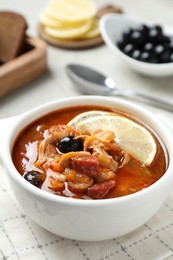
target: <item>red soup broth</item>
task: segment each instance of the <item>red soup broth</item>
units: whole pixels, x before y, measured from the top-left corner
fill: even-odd
[[[146,128],[150,131],[155,140],[157,147],[157,151],[154,159],[150,166],[146,166],[132,157],[130,159],[125,165],[117,169],[116,174],[110,179],[114,180],[115,185],[102,197],[97,197],[106,199],[119,197],[134,193],[146,188],[154,183],[164,175],[167,165],[167,154],[163,144],[154,132],[146,125],[126,112],[120,111],[113,108],[112,109],[103,107],[89,106],[75,106],[77,107],[66,108],[55,111],[44,116],[35,121],[22,130],[15,141],[12,153],[13,162],[18,172],[22,175],[26,174],[26,172],[37,171],[43,174],[44,178],[38,186],[41,189],[59,196],[70,197],[80,199],[93,199],[88,195],[87,191],[70,189],[66,180],[63,184],[63,187],[54,188],[50,187],[50,178],[49,180],[50,172],[54,174],[54,169],[44,168],[38,168],[33,164],[38,158],[38,145],[45,137],[49,128],[55,125],[65,125],[77,115],[84,112],[94,110],[99,110],[111,112],[114,112],[120,115],[128,118],[136,122]],[[56,185],[56,177],[54,181]]]

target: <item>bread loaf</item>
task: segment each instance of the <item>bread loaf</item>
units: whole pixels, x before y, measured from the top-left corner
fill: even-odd
[[[27,26],[27,24],[23,16],[19,14],[13,12],[5,11],[1,11],[0,14],[0,61],[1,63],[5,63],[15,58],[22,53],[25,37],[25,33]]]

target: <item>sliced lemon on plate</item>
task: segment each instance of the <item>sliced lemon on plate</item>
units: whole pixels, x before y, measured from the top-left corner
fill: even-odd
[[[61,22],[56,19],[52,18],[47,14],[46,10],[42,11],[40,15],[39,20],[41,23],[42,24],[49,27],[56,28],[60,28],[64,27],[64,23]]]
[[[92,21],[90,20],[85,23],[84,24],[77,27],[75,25],[75,27],[57,28],[52,28],[45,26],[45,32],[50,36],[55,38],[68,39],[73,39],[85,33],[90,29],[92,25]]]
[[[48,9],[46,9],[42,11],[39,18],[40,23],[44,25],[45,26],[53,28],[60,28],[75,27],[75,26],[77,27],[81,26],[87,22],[85,21],[73,23],[70,23],[62,21],[59,20],[52,17],[51,16],[47,10]],[[93,25],[92,26],[93,28]]]
[[[125,117],[117,115],[112,116],[112,115],[103,116],[99,116],[93,117],[83,120],[77,124],[77,130],[84,134],[90,134],[97,129],[110,130],[114,131],[116,138],[116,140],[119,145],[119,147],[128,153],[136,159],[148,166],[151,164],[156,154],[157,146],[154,138],[150,131],[141,125]]]
[[[93,110],[89,111],[86,112],[82,113],[81,113],[75,117],[70,121],[68,122],[68,126],[72,127],[73,129],[77,129],[79,123],[84,121],[88,119],[100,116],[110,116],[117,115],[116,113],[103,111],[99,110]]]
[[[96,15],[96,10],[97,10],[95,5],[92,1],[88,0],[54,0],[50,2],[47,8],[48,12],[51,17],[59,20],[65,22],[79,22],[91,19],[93,17]]]
[[[94,18],[96,19],[93,19],[92,25],[89,31],[84,34],[83,34],[77,38],[81,39],[90,39],[98,36],[99,35],[100,35],[99,25],[98,23],[98,19]]]
[[[95,15],[97,10],[95,5],[92,1],[88,0],[53,0],[48,3],[46,7],[41,13],[39,18],[40,22],[44,27],[44,31],[48,36],[62,40],[84,40],[96,37],[100,34],[98,20]]]

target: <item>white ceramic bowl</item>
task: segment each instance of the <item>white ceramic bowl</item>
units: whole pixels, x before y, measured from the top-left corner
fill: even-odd
[[[134,230],[143,224],[155,214],[166,198],[173,185],[173,137],[167,128],[154,115],[140,107],[129,102],[114,98],[97,96],[79,96],[77,97],[67,98],[40,106],[16,118],[11,124],[8,130],[6,131],[1,162],[6,171],[11,187],[19,204],[30,218],[44,228],[55,234],[71,239],[87,241],[96,241],[109,239],[121,236],[129,232]],[[14,141],[22,129],[36,119],[52,111],[67,107],[77,106],[79,105],[88,105],[112,107],[127,111],[151,126],[158,134],[163,141],[168,150],[169,164],[166,173],[155,183],[149,187],[139,192],[126,196],[112,199],[94,200],[82,200],[62,197],[54,195],[37,188],[26,181],[17,171],[12,161],[11,154]]]
[[[105,42],[110,49],[124,62],[132,69],[136,71],[145,75],[151,76],[160,77],[171,75],[173,75],[173,62],[171,63],[159,64],[151,64],[146,62],[142,62],[134,59],[125,54],[118,48],[116,44],[117,42],[121,37],[120,37],[125,28],[134,27],[135,27],[143,23],[150,25],[153,23],[149,23],[124,14],[107,14],[101,18],[99,25],[100,27],[101,34]],[[163,30],[165,34],[169,36],[173,35],[173,28],[171,27],[162,25]]]

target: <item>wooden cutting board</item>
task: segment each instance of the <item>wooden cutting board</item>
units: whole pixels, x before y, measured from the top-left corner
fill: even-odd
[[[63,40],[52,37],[51,37],[45,33],[43,25],[39,24],[38,29],[39,34],[42,39],[43,39],[48,43],[52,45],[60,48],[69,49],[85,49],[99,46],[103,44],[104,42],[101,36],[100,35],[91,39],[77,40]],[[116,6],[110,5],[106,5],[98,10],[96,17],[99,19],[104,15],[108,13],[122,13],[122,9]]]

